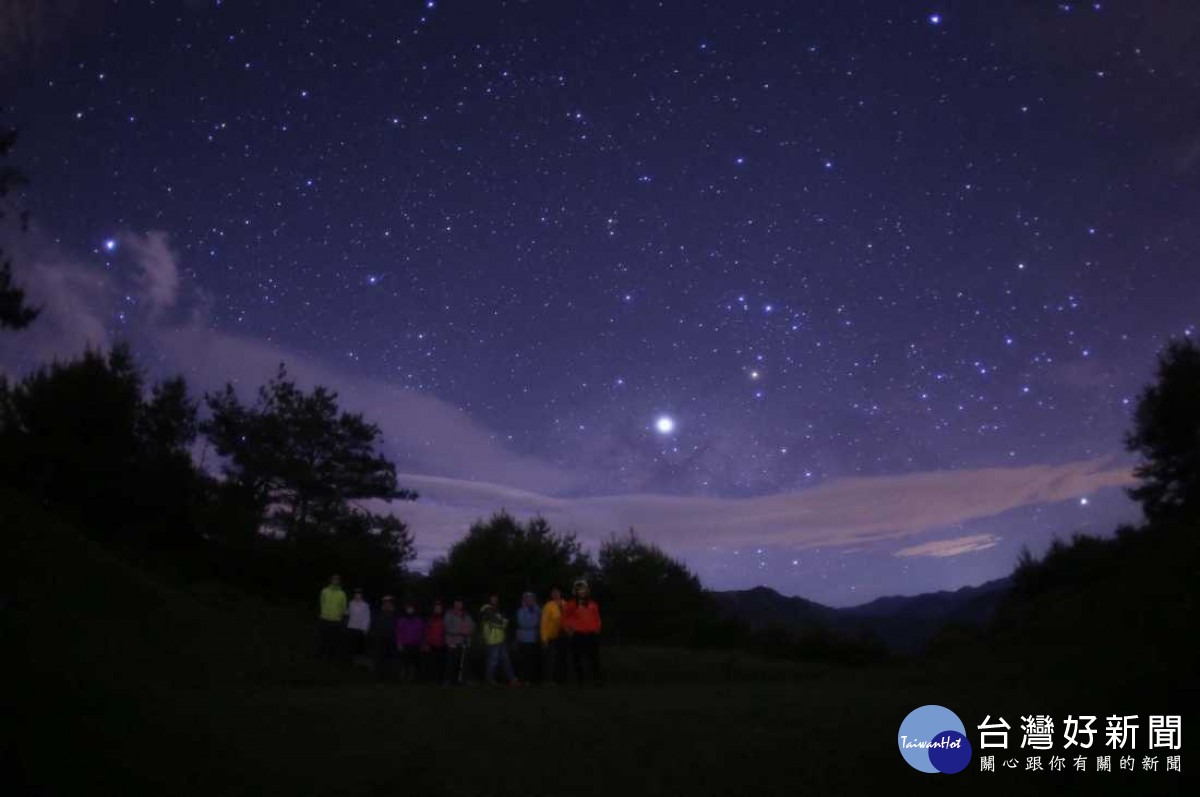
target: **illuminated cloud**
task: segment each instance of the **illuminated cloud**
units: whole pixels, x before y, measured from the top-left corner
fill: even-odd
[[[127,233],[121,236],[121,245],[130,252],[139,269],[138,284],[152,321],[158,319],[163,312],[174,306],[179,296],[180,276],[175,254],[169,249],[167,233],[159,231],[152,231],[143,236]]]
[[[938,540],[902,548],[893,553],[894,557],[933,557],[938,558],[951,557],[992,548],[999,544],[999,537],[991,534],[979,534],[943,540]]]
[[[785,545],[792,548],[841,547],[934,531],[1024,507],[1066,501],[1107,488],[1126,486],[1133,482],[1130,469],[1095,459],[1056,465],[932,472],[836,480],[805,490],[740,499],[639,494],[562,498],[497,485],[405,474],[402,481],[423,492],[421,505],[404,508],[399,512],[435,545],[442,545],[460,535],[468,522],[503,508],[518,517],[542,515],[558,527],[572,530],[593,543],[612,533],[635,527],[643,537],[677,551],[696,550],[718,545]]]
[[[44,317],[28,332],[0,337],[0,362],[14,372],[13,362],[76,355],[85,344],[106,345],[117,331],[151,355],[162,373],[183,372],[197,391],[212,390],[230,380],[247,399],[283,362],[301,385],[325,384],[336,389],[346,407],[362,412],[382,427],[387,453],[399,463],[401,485],[420,491],[421,501],[397,505],[394,510],[415,530],[425,562],[460,537],[470,523],[502,509],[522,518],[538,515],[594,544],[613,533],[635,528],[646,538],[680,554],[719,546],[771,545],[852,550],[872,542],[935,532],[1024,507],[1061,502],[1132,484],[1130,468],[1102,459],[1049,465],[941,471],[831,480],[807,489],[732,498],[630,492],[607,495],[585,495],[589,486],[601,483],[594,463],[566,470],[538,458],[515,453],[496,441],[495,435],[457,407],[430,395],[371,379],[264,340],[214,330],[205,297],[183,290],[177,261],[163,233],[121,236],[121,250],[129,252],[134,270],[110,273],[63,256],[56,247],[44,246],[26,258],[25,281],[35,302],[46,296]],[[994,536],[975,536],[902,548],[896,556],[951,556],[996,545]]]

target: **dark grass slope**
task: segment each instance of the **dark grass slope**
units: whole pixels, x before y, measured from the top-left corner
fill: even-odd
[[[902,762],[893,744],[898,724],[912,708],[932,702],[953,708],[969,725],[999,711],[1017,726],[1018,712],[1167,711],[1194,674],[1151,669],[1154,678],[1139,677],[1141,656],[1112,651],[1098,673],[1077,668],[1086,651],[1024,648],[1001,639],[976,640],[930,660],[886,667],[842,668],[761,661],[752,657],[678,650],[605,650],[612,682],[600,691],[382,686],[311,661],[312,631],[307,615],[222,589],[185,584],[133,567],[16,500],[0,502],[0,523],[10,556],[2,619],[7,655],[16,665],[5,692],[5,794],[122,794],[462,795],[821,794],[911,793],[936,787],[986,793],[1086,791],[1090,793],[1168,793],[1181,787],[1175,775],[1115,773],[1107,783],[1098,776],[965,772],[951,779],[914,772]]]

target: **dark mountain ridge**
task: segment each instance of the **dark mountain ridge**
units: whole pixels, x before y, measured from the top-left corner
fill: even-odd
[[[905,653],[916,652],[932,639],[945,624],[950,623],[978,626],[988,620],[1011,585],[1011,577],[1002,577],[977,586],[908,596],[885,596],[861,605],[843,608],[830,607],[801,597],[785,596],[768,587],[712,593],[723,611],[757,629],[773,626],[780,626],[799,633],[828,630],[844,636],[876,638],[893,651]]]

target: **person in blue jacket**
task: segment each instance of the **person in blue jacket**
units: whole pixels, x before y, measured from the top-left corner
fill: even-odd
[[[541,652],[539,642],[541,619],[541,609],[533,592],[525,592],[522,598],[522,604],[516,614],[517,627],[516,636],[518,647],[518,677],[527,683],[541,684]]]

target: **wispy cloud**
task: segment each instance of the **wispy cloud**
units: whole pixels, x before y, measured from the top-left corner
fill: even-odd
[[[997,546],[1000,540],[998,536],[990,534],[979,534],[949,539],[932,541],[899,549],[892,555],[896,557],[933,557],[938,558],[951,557],[988,549]]]
[[[783,545],[795,548],[853,549],[873,542],[935,532],[1023,507],[1066,501],[1133,482],[1129,468],[1107,460],[1085,460],[1054,465],[937,471],[833,480],[811,488],[742,498],[639,493],[587,495],[589,486],[601,483],[584,463],[571,470],[509,450],[490,431],[457,407],[436,397],[366,377],[268,341],[214,329],[206,299],[181,281],[179,263],[164,233],[120,237],[134,270],[108,272],[70,258],[53,245],[22,251],[23,277],[34,299],[45,306],[45,314],[29,331],[0,337],[0,363],[7,365],[75,354],[86,344],[105,345],[115,330],[149,350],[163,372],[183,372],[198,389],[212,389],[230,380],[247,395],[272,376],[281,362],[302,385],[325,384],[339,391],[344,405],[362,412],[382,427],[387,451],[402,469],[401,483],[422,493],[421,501],[399,505],[396,511],[413,527],[426,560],[457,539],[471,522],[503,508],[520,517],[539,515],[591,542],[634,526],[647,538],[681,554],[720,546]],[[904,547],[896,556],[951,556],[996,545],[990,534]]]
[[[180,286],[180,275],[176,256],[169,247],[167,233],[160,231],[151,231],[142,236],[127,232],[120,237],[121,245],[129,250],[139,269],[138,281],[151,320],[158,320],[164,312],[174,306],[179,296]]]
[[[537,459],[512,452],[495,440],[491,432],[455,406],[430,394],[406,389],[338,367],[298,351],[257,338],[219,331],[211,324],[208,299],[193,288],[186,297],[177,257],[165,232],[122,233],[114,259],[124,265],[110,272],[85,262],[48,243],[36,232],[5,246],[17,246],[18,277],[34,303],[44,308],[43,315],[26,331],[0,336],[0,366],[13,373],[49,359],[74,356],[87,346],[104,347],[117,338],[130,339],[166,373],[182,372],[202,392],[231,382],[246,396],[273,376],[282,362],[301,386],[326,385],[339,392],[344,406],[363,413],[382,428],[386,450],[401,467],[435,475],[490,481],[554,492],[576,489],[587,480]]]
[[[42,310],[37,321],[26,330],[0,335],[0,365],[10,370],[18,370],[40,362],[76,354],[88,346],[102,347],[109,343],[109,325],[116,318],[118,297],[113,280],[105,272],[86,268],[58,246],[46,241],[35,231],[26,236],[7,230],[2,248],[13,258],[18,283],[27,293],[30,303]]]
[[[181,327],[156,330],[154,340],[168,362],[185,371],[191,380],[202,388],[210,389],[229,380],[246,395],[273,376],[280,363],[286,363],[290,375],[303,385],[323,384],[337,390],[344,406],[362,412],[381,427],[386,448],[402,468],[463,479],[502,480],[513,485],[557,491],[574,487],[583,480],[539,460],[510,451],[495,441],[489,431],[460,409],[433,396],[360,376],[269,342],[215,331],[199,321]]]
[[[838,480],[804,490],[741,499],[635,494],[563,498],[498,485],[404,474],[404,481],[422,491],[425,499],[419,507],[405,507],[402,514],[441,543],[457,537],[466,523],[502,508],[519,517],[541,515],[561,527],[573,530],[592,542],[633,526],[646,538],[677,550],[696,550],[716,546],[785,545],[792,548],[843,547],[939,530],[1027,506],[1054,503],[1133,483],[1130,469],[1104,460],[1087,460],[1059,465],[930,472]]]

